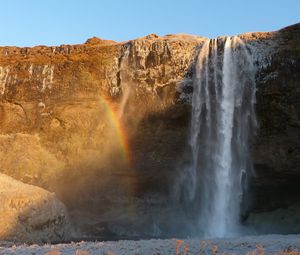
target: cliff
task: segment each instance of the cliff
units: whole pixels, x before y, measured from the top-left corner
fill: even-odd
[[[165,216],[154,217],[166,207],[172,181],[178,170],[178,163],[185,152],[190,119],[190,105],[193,88],[192,79],[196,54],[206,38],[188,35],[169,35],[162,37],[153,34],[145,37],[122,43],[92,38],[82,45],[64,45],[57,47],[36,46],[32,48],[0,47],[0,148],[0,171],[24,182],[40,186],[55,192],[73,213],[73,218],[80,218],[81,228],[95,231],[95,235],[116,235],[120,236],[151,235],[162,235],[161,230],[156,228],[157,220],[163,224]],[[259,127],[253,145],[255,173],[250,184],[252,203],[246,213],[245,218],[251,212],[267,211],[292,205],[299,200],[300,161],[300,86],[300,24],[274,32],[266,33],[250,33],[239,36],[257,52],[257,101],[256,108]]]

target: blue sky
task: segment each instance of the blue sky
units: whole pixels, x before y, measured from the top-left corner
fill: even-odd
[[[219,35],[232,35],[245,32],[256,31],[272,31],[294,23],[300,22],[300,0],[172,0],[68,0],[3,0],[0,4],[1,13],[0,18],[1,27],[0,34],[0,45],[12,45],[23,46],[71,44],[82,43],[93,36],[120,41],[132,39],[152,33],[163,35],[173,33],[188,33],[211,37],[215,37]]]

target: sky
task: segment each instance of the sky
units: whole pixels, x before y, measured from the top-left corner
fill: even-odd
[[[95,36],[105,39],[109,39],[117,41],[124,41],[144,36],[153,33],[160,35],[179,33],[186,33],[204,36],[212,38],[222,35],[233,35],[246,32],[263,31],[273,31],[292,24],[300,22],[300,0],[178,0],[0,0],[0,20],[1,24],[0,37],[0,45],[30,46],[39,45],[54,45],[83,43],[89,38]]]

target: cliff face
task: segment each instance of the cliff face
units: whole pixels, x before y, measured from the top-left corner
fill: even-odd
[[[81,222],[83,229],[90,225],[105,227],[102,234],[135,235],[137,227],[148,225],[139,233],[149,234],[149,227],[154,235],[160,233],[153,218],[166,205],[172,179],[179,169],[178,163],[185,152],[190,118],[190,105],[193,88],[192,81],[195,57],[205,38],[186,35],[171,35],[163,37],[151,35],[136,40],[120,43],[93,38],[81,45],[53,47],[38,46],[33,48],[0,47],[0,148],[1,172],[28,183],[38,185],[56,192],[74,214],[75,218],[87,211],[96,213],[99,217],[91,222]],[[251,209],[256,211],[269,210],[295,203],[300,196],[296,188],[299,184],[300,154],[299,136],[300,98],[299,84],[300,78],[300,29],[298,25],[277,32],[245,34],[241,36],[249,45],[258,50],[257,64],[257,114],[259,126],[253,146],[256,174],[251,181],[250,189],[254,195]],[[124,223],[118,230],[115,223]],[[124,222],[134,226],[128,228]]]
[[[0,66],[1,134],[12,134],[2,137],[2,146],[11,153],[2,154],[4,164],[1,170],[22,179],[26,175],[27,181],[40,184],[49,181],[48,177],[34,175],[45,175],[47,171],[63,172],[57,169],[79,166],[83,161],[92,159],[93,153],[103,161],[113,150],[115,154],[123,148],[110,148],[119,146],[120,141],[113,136],[119,133],[110,115],[119,118],[126,131],[122,132],[121,136],[126,135],[130,141],[131,147],[131,154],[138,152],[142,154],[139,137],[144,125],[148,130],[146,116],[151,115],[160,119],[182,117],[176,110],[183,111],[185,107],[175,106],[182,81],[190,83],[190,79],[185,80],[194,55],[193,49],[203,41],[201,37],[185,36],[168,36],[161,38],[155,35],[150,35],[146,37],[120,44],[95,38],[88,40],[86,44],[73,46],[21,48],[9,47],[1,48]],[[13,165],[7,156],[12,157],[20,152],[13,148],[12,144],[17,144],[30,154],[27,161],[17,166]],[[34,167],[26,166],[32,162],[41,161],[41,165]],[[171,115],[159,116],[166,110],[174,111]],[[122,101],[122,95],[127,88],[127,99]],[[51,158],[51,167],[45,163],[49,161],[47,157]],[[35,153],[41,154],[40,149],[43,155],[35,158]],[[21,137],[19,133],[28,134]],[[22,162],[22,157],[20,153],[19,157]],[[136,160],[141,157],[135,156]],[[184,126],[189,123],[185,121]],[[143,149],[147,147],[142,145]]]
[[[256,196],[258,203],[264,209],[290,205],[292,202],[299,201],[299,191],[300,149],[300,74],[300,25],[299,24],[281,30],[273,34],[268,44],[273,43],[269,64],[262,67],[257,74],[257,103],[256,108],[259,128],[257,134],[254,147],[254,158],[256,173],[255,181],[256,189],[259,195]]]
[[[194,59],[194,48],[202,44],[204,38],[185,35],[159,37],[154,34],[147,37],[124,43],[118,43],[92,38],[82,45],[54,47],[43,47],[25,48],[5,47],[0,49],[0,101],[1,128],[0,148],[1,171],[24,182],[40,186],[55,192],[66,204],[71,211],[77,209],[75,217],[85,218],[80,216],[82,212],[88,211],[98,216],[95,225],[111,224],[105,230],[122,235],[122,230],[111,230],[114,222],[134,222],[139,211],[133,208],[140,206],[145,207],[143,195],[161,193],[165,194],[168,190],[168,182],[176,165],[176,158],[183,152],[187,134],[189,106],[177,103],[183,83],[191,83],[189,69]],[[83,221],[83,228],[92,224]]]

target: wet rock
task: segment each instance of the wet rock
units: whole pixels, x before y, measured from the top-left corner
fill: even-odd
[[[299,226],[300,218],[300,203],[294,204],[286,208],[279,208],[274,210],[261,213],[251,213],[246,223],[254,229],[257,233],[264,234],[295,234],[300,232],[300,224]]]

